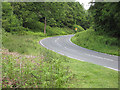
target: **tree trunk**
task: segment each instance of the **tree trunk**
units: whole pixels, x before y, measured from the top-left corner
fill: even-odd
[[[44,29],[44,34],[46,34],[46,18],[45,16],[45,20],[44,24],[45,22]]]

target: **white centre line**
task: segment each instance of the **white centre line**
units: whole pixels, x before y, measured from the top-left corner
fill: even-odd
[[[60,39],[58,38],[54,41],[56,42]]]
[[[100,57],[94,55],[86,54],[86,55],[94,57],[101,59],[104,59],[110,61],[114,61],[114,60],[106,58]]]

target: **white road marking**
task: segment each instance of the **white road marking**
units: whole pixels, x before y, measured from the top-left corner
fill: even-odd
[[[82,61],[85,61],[77,58],[76,58],[69,56],[67,56],[67,57],[75,59]]]
[[[64,55],[64,54],[60,52],[56,52],[62,55]]]
[[[60,39],[58,38],[54,41],[56,42]]]
[[[76,46],[78,47],[79,46],[73,43],[72,42],[70,37],[69,39],[70,43],[71,43]]]
[[[43,46],[46,47],[46,46],[42,44],[42,39],[39,43]]]
[[[65,47],[63,47],[67,49],[69,48]]]
[[[58,37],[55,41],[56,44],[60,47],[62,46],[58,43],[56,42],[60,39]]]
[[[120,71],[120,70],[116,69],[106,66],[103,67],[105,67],[116,71]]]
[[[56,43],[57,45],[61,47],[62,46],[58,43]]]
[[[112,61],[114,60],[106,58],[95,56],[96,55],[87,54],[86,55],[98,58],[103,59],[110,61]]]

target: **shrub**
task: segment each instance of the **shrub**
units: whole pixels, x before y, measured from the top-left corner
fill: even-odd
[[[36,32],[44,32],[44,23],[37,21],[33,21],[35,22],[27,22],[27,27],[33,31]]]
[[[47,29],[47,34],[48,36],[57,35],[63,35],[72,34],[73,32],[71,29],[67,28],[61,28],[57,27],[53,27],[49,29]]]
[[[47,35],[42,32],[36,32],[28,31],[23,32],[27,35],[34,35],[43,37]]]

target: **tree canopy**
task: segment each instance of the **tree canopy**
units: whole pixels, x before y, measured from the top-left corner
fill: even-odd
[[[23,27],[25,29],[30,29],[34,31],[40,31],[44,32],[39,28],[44,28],[42,22],[43,24],[46,17],[47,26],[48,24],[51,27],[66,27],[73,28],[75,24],[76,25],[79,25],[86,29],[89,27],[87,19],[87,16],[83,7],[79,2],[14,2],[10,3],[4,2],[3,5],[3,29],[4,27],[6,31],[14,31],[10,28],[13,27],[16,29],[14,30],[20,30],[15,28],[18,27]]]
[[[95,31],[101,34],[105,34],[116,37],[120,37],[120,30],[119,32],[120,28],[120,16],[119,18],[120,12],[120,2],[106,2],[108,3],[100,2],[96,2],[95,4],[90,7],[89,11],[92,12],[94,24],[94,27]]]

